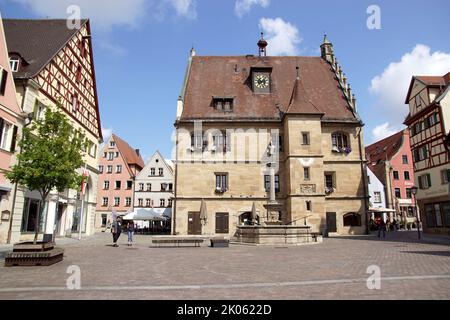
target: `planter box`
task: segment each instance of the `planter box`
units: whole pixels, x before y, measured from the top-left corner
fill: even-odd
[[[55,248],[45,251],[23,252],[21,251],[8,253],[5,258],[5,267],[20,266],[48,266],[54,264],[63,260],[64,249],[60,248]]]
[[[55,243],[53,242],[38,242],[34,245],[33,242],[24,242],[22,243],[18,243],[13,245],[13,252],[43,252],[51,250],[55,247]]]

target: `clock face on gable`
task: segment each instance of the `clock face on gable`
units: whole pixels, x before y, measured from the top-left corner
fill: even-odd
[[[254,84],[256,87],[261,89],[266,88],[269,86],[269,78],[267,75],[259,74],[261,75],[257,75],[254,79]]]

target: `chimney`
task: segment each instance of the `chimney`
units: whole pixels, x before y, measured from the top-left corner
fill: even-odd
[[[139,156],[140,156],[140,149],[135,149],[136,154]]]

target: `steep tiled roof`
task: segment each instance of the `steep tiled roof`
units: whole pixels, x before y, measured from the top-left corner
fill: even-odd
[[[404,129],[390,136],[372,144],[366,147],[365,150],[366,157],[368,161],[368,166],[374,173],[380,181],[384,182],[384,169],[382,169],[385,160],[391,160],[392,158],[397,152],[401,147],[403,143],[404,133]]]
[[[192,63],[184,97],[184,107],[180,120],[204,119],[245,120],[277,120],[282,117],[282,113],[288,110],[296,81],[297,74],[296,67],[299,67],[300,77],[299,84],[303,89],[299,91],[300,96],[304,90],[309,98],[302,102],[296,99],[294,109],[306,107],[305,110],[324,113],[323,119],[359,121],[351,111],[329,63],[318,57],[266,57],[244,56],[193,56]],[[252,92],[251,73],[252,68],[271,68],[271,94],[256,94]],[[216,110],[212,107],[212,96],[234,96],[233,112],[223,112]]]
[[[450,83],[450,72],[448,72],[448,73],[442,76],[413,76],[411,80],[407,95],[405,100],[405,104],[408,104],[413,86],[413,85],[416,79],[422,82],[427,86],[439,86],[444,87],[449,85]]]
[[[141,156],[126,142],[113,133],[112,137],[115,142],[117,147],[124,158],[128,165],[136,165],[142,169],[145,165],[143,160]]]
[[[444,77],[438,76],[416,76],[416,80],[417,79],[423,82],[424,84],[429,85],[447,85],[446,80]]]
[[[295,82],[291,98],[288,107],[286,111],[287,114],[312,114],[323,115],[324,113],[317,108],[310,100],[306,91],[301,81],[297,78]]]
[[[14,78],[30,78],[36,76],[42,69],[65,45],[78,31],[78,29],[69,29],[67,26],[67,20],[63,19],[48,19],[40,20],[18,19],[4,19],[4,28],[9,52],[17,54],[24,60],[18,72],[14,73]],[[83,26],[88,20],[81,20],[80,26]]]

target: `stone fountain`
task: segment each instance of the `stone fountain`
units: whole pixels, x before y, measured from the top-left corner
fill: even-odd
[[[235,238],[233,242],[237,243],[257,245],[273,245],[277,246],[282,245],[294,245],[322,243],[322,236],[311,233],[311,226],[307,225],[297,226],[283,223],[280,218],[281,212],[285,211],[285,206],[277,201],[275,195],[275,163],[269,162],[267,166],[269,170],[270,180],[269,195],[268,202],[263,206],[266,210],[266,216],[262,225],[252,225],[238,226]]]

